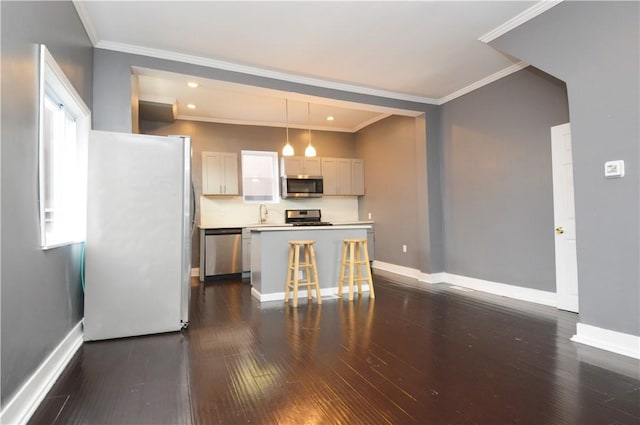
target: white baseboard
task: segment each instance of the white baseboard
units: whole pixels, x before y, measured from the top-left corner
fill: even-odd
[[[555,292],[545,291],[522,287],[463,276],[447,273],[443,273],[443,281],[450,284],[497,295],[535,303],[555,307],[557,307],[557,296]]]
[[[0,424],[23,424],[28,421],[54,384],[83,342],[82,320],[67,334],[67,335],[29,378],[4,407],[0,413]]]
[[[196,268],[191,268],[191,277],[199,277],[200,273],[200,268],[198,267]]]
[[[421,272],[420,270],[416,269],[375,260],[372,265],[372,268],[376,270],[390,273],[414,279],[421,283],[428,283],[430,284],[443,282],[446,274],[442,272],[430,274]]]
[[[276,301],[284,301],[285,297],[285,293],[283,292],[264,294],[261,293],[252,286],[251,292],[253,297],[257,299],[261,302]],[[329,297],[333,298],[337,297],[337,287],[332,287],[328,288],[321,288],[320,292],[322,298]],[[307,298],[307,290],[303,289],[298,292],[299,298]],[[369,288],[368,284],[363,284],[362,287],[363,292],[368,292]],[[342,294],[346,294],[349,292],[345,289]],[[312,295],[315,297],[315,290]]]
[[[446,277],[446,273],[442,272],[438,272],[440,273],[434,273],[430,274],[426,273],[421,273],[420,281],[432,284],[445,282]]]
[[[577,323],[576,330],[576,334],[571,339],[572,341],[591,346],[633,358],[640,359],[640,336],[633,335],[610,330],[580,323]]]
[[[420,283],[438,283],[442,282],[493,294],[555,307],[557,306],[556,293],[489,281],[444,272],[440,272],[431,274],[423,273],[419,270],[415,269],[383,262],[375,260],[372,267],[377,270],[415,279]]]
[[[371,268],[402,276],[416,279],[420,280],[422,274],[419,270],[407,267],[384,262],[378,260],[374,260]]]

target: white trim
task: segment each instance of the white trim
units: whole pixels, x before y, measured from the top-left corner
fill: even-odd
[[[83,342],[83,321],[79,321],[67,335],[40,365],[4,407],[0,413],[0,424],[22,424],[27,422],[45,397]]]
[[[505,77],[511,74],[521,70],[529,66],[525,61],[521,61],[519,62],[480,80],[473,83],[448,95],[441,98],[438,101],[440,105],[462,96]]]
[[[199,277],[200,269],[199,267],[194,267],[196,268],[191,268],[191,277]]]
[[[184,115],[178,115],[174,118],[178,120],[183,120],[203,122],[211,122],[216,123],[237,125],[254,126],[264,126],[269,127],[284,128],[288,127],[290,129],[294,128],[306,130],[310,129],[317,131],[328,131],[352,133],[359,131],[356,129],[339,127],[319,126],[286,125],[285,123],[244,120],[227,119],[212,117]],[[386,117],[383,115],[378,115],[373,122],[375,122]]]
[[[507,284],[495,282],[447,273],[444,273],[444,281],[451,284],[497,295],[535,303],[555,307],[557,306],[557,297],[555,292],[544,291]]]
[[[261,302],[278,301],[285,301],[285,292],[278,292],[266,294],[263,294],[256,289],[257,288],[252,287],[251,292],[253,297],[257,299]],[[321,288],[320,292],[322,298],[336,298],[338,287],[330,287],[328,288]],[[299,299],[307,298],[307,289],[302,289],[304,290],[299,290],[298,295]],[[362,287],[363,292],[368,292],[369,288],[368,284],[363,284]],[[343,291],[343,295],[347,295],[348,291]],[[315,291],[313,291],[313,299],[315,299]]]
[[[430,283],[432,284],[445,282],[446,277],[446,273],[442,272],[438,272],[440,273],[426,274],[428,273],[422,273],[420,278],[419,280],[423,282]]]
[[[384,262],[378,260],[374,260],[372,266],[373,269],[375,269],[403,276],[420,280],[422,273],[416,269]]]
[[[87,34],[93,46],[95,46],[99,41],[99,37],[94,25],[88,12],[85,5],[85,1],[75,0],[71,0],[74,6],[82,23]]]
[[[357,132],[362,129],[374,123],[390,117],[392,114],[388,113],[384,113],[379,115],[361,123],[352,129],[352,132]]]
[[[581,323],[577,323],[576,328],[576,334],[571,339],[572,341],[612,352],[637,359],[640,359],[640,336],[633,335],[610,330]]]
[[[499,26],[478,38],[478,40],[487,43],[492,41],[504,34],[519,26],[541,14],[562,2],[562,0],[542,0]]]
[[[309,77],[278,71],[269,70],[255,67],[237,64],[230,62],[163,50],[115,42],[101,40],[94,46],[97,48],[163,59],[240,73],[296,83],[355,93],[420,103],[427,104],[440,104],[437,99],[384,90]]]

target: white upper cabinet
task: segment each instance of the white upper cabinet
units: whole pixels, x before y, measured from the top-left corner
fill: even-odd
[[[364,165],[363,160],[359,159],[339,158],[330,158],[326,157],[321,159],[322,165],[322,172],[324,188],[324,195],[364,195]]]
[[[203,195],[238,195],[238,158],[236,153],[216,152],[202,152],[202,191]]]
[[[281,157],[281,175],[301,175],[318,176],[322,175],[321,170],[321,159],[317,157],[310,158],[293,156],[291,157]]]

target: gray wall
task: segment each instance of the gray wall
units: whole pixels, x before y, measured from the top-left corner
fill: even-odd
[[[416,269],[420,269],[421,254],[426,247],[420,244],[418,228],[420,222],[425,223],[426,211],[418,211],[416,185],[425,186],[426,181],[417,181],[421,163],[426,163],[426,156],[416,157],[417,143],[424,145],[426,140],[416,143],[416,119],[408,117],[392,116],[358,131],[356,135],[356,156],[365,160],[365,196],[359,201],[359,217],[365,219],[370,212],[375,223],[375,250],[376,260]],[[402,244],[407,244],[407,253],[402,252]]]
[[[424,120],[421,125],[426,125],[427,148],[438,152],[439,122],[439,107],[430,105],[341,91],[288,82],[160,59],[99,49],[94,50],[94,128],[100,130],[128,132],[132,131],[131,81],[131,66],[137,66],[269,88],[341,100],[425,112]],[[429,159],[427,163],[429,180],[417,182],[412,174],[414,189],[413,196],[402,200],[409,209],[417,210],[419,205],[428,204],[428,211],[420,211],[420,241],[411,244],[415,247],[408,254],[423,252],[431,254],[419,259],[410,260],[411,267],[422,268],[426,272],[442,271],[442,215],[439,194],[439,170],[437,164],[437,154],[432,155],[427,152]],[[392,225],[396,228],[388,232],[389,236],[403,231],[404,223],[397,221]],[[416,198],[417,190],[428,190],[428,201],[424,202]],[[395,238],[388,241],[376,238],[376,244],[388,244],[390,247],[397,243]],[[424,170],[401,170],[396,173],[422,173]],[[423,135],[425,131],[412,128],[412,133],[418,132]],[[424,161],[424,149],[421,150],[419,160]],[[409,256],[403,256],[400,264],[406,263]],[[366,163],[365,167],[371,171],[371,166]],[[429,264],[432,260],[436,260],[434,264]],[[431,216],[429,211],[435,211]],[[366,175],[372,173],[365,171]]]
[[[555,274],[550,127],[569,121],[565,84],[530,67],[445,104],[442,111],[442,180],[445,246],[445,270],[450,273],[530,288],[555,292]]]
[[[640,203],[640,146],[640,77],[640,2],[564,2],[494,41],[493,46],[519,58],[567,82],[571,118],[575,192],[580,321],[586,324],[640,336]],[[625,160],[626,176],[621,179],[605,179],[603,175],[604,161],[619,159]]]
[[[15,2],[1,1],[2,106],[1,161],[2,202],[1,221],[2,282],[1,293],[1,346],[2,366],[1,391],[3,405],[82,318],[82,292],[80,278],[80,245],[73,245],[42,251],[40,247],[38,200],[38,125],[37,121],[38,77],[38,43],[45,43],[89,108],[92,103],[92,47],[74,8],[71,2]]]
[[[206,122],[176,120],[173,124],[142,121],[140,126],[141,133],[159,135],[191,135],[193,156],[192,167],[192,173],[197,203],[196,217],[199,216],[199,199],[202,192],[202,173],[201,152],[208,151],[235,152],[239,154],[241,150],[275,151],[280,153],[286,139],[285,128],[222,124]],[[312,137],[313,145],[317,148],[318,156],[350,158],[355,157],[355,137],[352,133],[319,131],[312,131]],[[289,135],[290,141],[297,155],[302,155],[307,142],[307,130],[289,129]],[[199,267],[199,232],[195,232],[192,243],[192,267]]]

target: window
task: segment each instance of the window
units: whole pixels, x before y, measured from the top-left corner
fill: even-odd
[[[277,152],[257,151],[241,151],[243,201],[250,203],[276,203],[279,201],[278,188],[278,157]]]
[[[87,154],[87,145],[90,126],[90,112],[45,46],[40,45],[39,121],[39,199],[41,234],[41,246],[46,249],[85,240],[86,226]]]

